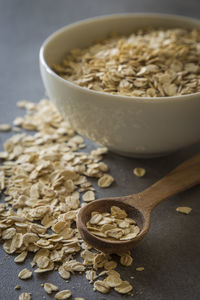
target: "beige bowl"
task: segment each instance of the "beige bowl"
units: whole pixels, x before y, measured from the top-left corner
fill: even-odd
[[[156,27],[160,26],[169,28],[176,27],[200,28],[200,21],[194,19],[177,16],[164,15],[160,14],[120,14],[89,19],[67,26],[59,30],[50,36],[43,44],[40,51],[40,65],[42,77],[49,98],[53,100],[63,116],[67,118],[78,133],[93,140],[98,143],[108,147],[112,151],[126,156],[141,157],[151,157],[164,155],[194,143],[200,140],[200,93],[181,96],[153,98],[130,97],[98,92],[81,87],[58,76],[51,68],[52,63],[59,63],[69,50],[78,47],[87,47],[98,38],[104,38],[111,32],[116,31],[123,34],[129,34],[135,30],[148,25]]]

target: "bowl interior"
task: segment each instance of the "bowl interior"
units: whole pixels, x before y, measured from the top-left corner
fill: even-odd
[[[121,34],[129,34],[139,29],[147,26],[169,28],[173,28],[177,27],[182,28],[200,28],[200,21],[195,19],[177,16],[160,14],[123,14],[121,15],[113,15],[88,19],[73,24],[65,27],[52,34],[44,43],[42,47],[43,58],[49,67],[54,63],[60,63],[69,50],[76,48],[83,48],[89,46],[97,40],[107,37],[109,33],[114,32]]]

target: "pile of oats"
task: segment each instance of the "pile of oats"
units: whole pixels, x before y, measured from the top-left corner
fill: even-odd
[[[101,162],[103,154],[107,152],[107,148],[99,148],[88,153],[78,151],[85,147],[83,138],[75,133],[68,123],[64,120],[49,100],[41,100],[38,104],[22,101],[17,104],[28,111],[24,118],[19,117],[14,120],[15,127],[37,132],[31,135],[24,132],[14,134],[4,145],[4,151],[0,153],[1,164],[0,169],[0,188],[1,196],[5,194],[5,202],[1,201],[0,206],[0,235],[4,251],[9,254],[16,254],[14,261],[19,264],[25,261],[29,252],[34,253],[33,261],[31,263],[32,270],[23,267],[17,276],[22,280],[30,280],[38,273],[44,273],[55,270],[65,280],[69,280],[73,275],[83,273],[90,283],[94,283],[94,289],[102,293],[108,293],[112,287],[119,293],[129,293],[132,289],[132,285],[122,279],[119,273],[115,270],[118,264],[110,256],[92,248],[82,240],[76,226],[76,217],[80,207],[95,199],[95,191],[88,178],[95,177],[101,182],[100,187],[110,186],[114,179],[108,173],[108,168],[106,164]],[[47,294],[56,293],[55,299],[66,299],[71,297],[71,290],[65,290],[59,291],[59,288],[52,283],[47,282],[43,286]],[[125,266],[131,265],[132,259],[129,252],[119,255],[121,264]],[[31,299],[31,294],[23,292],[18,299]]]
[[[177,28],[173,29],[158,29],[149,28],[142,29],[128,36],[120,36],[114,35],[85,49],[73,49],[65,58],[60,65],[54,64],[52,68],[58,75],[79,85],[93,90],[129,96],[146,97],[159,97],[183,95],[200,92],[200,31],[196,29],[190,30]]]
[[[121,241],[131,240],[132,239],[136,237],[140,231],[139,227],[137,226],[135,221],[132,219],[127,217],[127,215],[126,211],[116,206],[112,206],[110,210],[110,214],[109,212],[100,213],[95,211],[91,213],[91,217],[89,221],[87,223],[87,227],[90,232],[95,235],[104,239],[116,241],[116,240]]]

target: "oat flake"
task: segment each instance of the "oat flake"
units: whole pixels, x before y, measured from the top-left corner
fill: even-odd
[[[70,298],[72,295],[71,291],[69,290],[63,290],[61,291],[57,293],[56,292],[55,299],[62,300]]]
[[[28,278],[32,277],[32,272],[26,268],[22,270],[21,270],[18,275],[19,278],[23,280],[30,279]]]
[[[185,214],[189,214],[192,210],[192,208],[188,207],[177,207],[176,210],[177,212]]]
[[[31,294],[29,293],[22,293],[21,295],[20,293],[19,300],[31,300]]]

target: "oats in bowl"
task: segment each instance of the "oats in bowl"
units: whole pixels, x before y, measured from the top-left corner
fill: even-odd
[[[89,47],[82,49],[72,49],[60,64],[55,64],[51,67],[58,75],[79,85],[93,90],[129,96],[144,97],[159,97],[183,95],[200,92],[200,30],[195,29],[191,30],[178,28],[170,29],[159,29],[148,28],[139,30],[127,36],[121,35],[115,35],[96,43]]]

